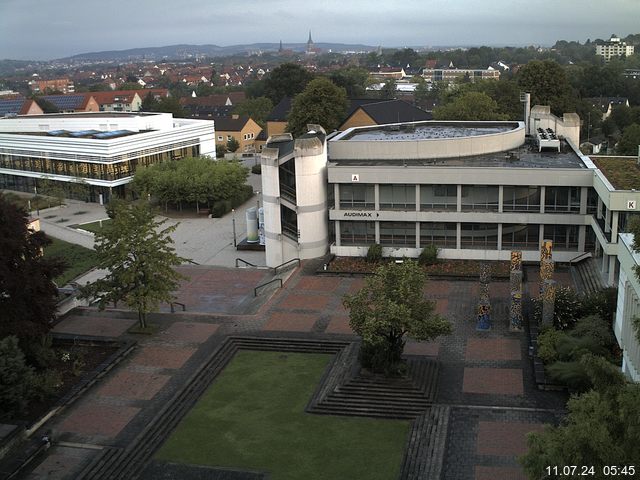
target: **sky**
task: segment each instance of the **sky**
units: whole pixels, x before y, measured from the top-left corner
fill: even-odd
[[[0,59],[48,60],[88,52],[181,44],[215,44],[220,46],[264,42],[305,43],[311,29],[314,42],[353,43],[388,47],[462,45],[537,45],[550,46],[557,40],[574,40],[582,42],[589,38],[608,38],[613,33],[623,36],[640,32],[640,0],[390,0],[377,2],[357,0],[322,0],[311,2],[296,0],[192,0],[188,2],[159,0],[0,0]]]

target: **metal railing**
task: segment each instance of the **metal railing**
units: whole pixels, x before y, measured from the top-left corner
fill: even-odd
[[[296,267],[300,265],[300,259],[298,258],[294,258],[275,267],[273,267],[273,271],[274,275],[278,275],[278,270],[283,269],[283,267],[287,266],[294,263],[297,263]]]
[[[240,258],[236,258],[235,261],[235,267],[238,268],[239,268],[239,262],[241,262],[247,266],[258,268],[258,266],[252,263]]]
[[[175,313],[175,305],[178,305],[182,307],[182,312],[186,311],[186,307],[185,304],[178,302],[170,302],[170,307],[171,313]]]
[[[592,253],[590,252],[583,252],[583,253],[569,260],[569,262],[568,262],[570,266],[581,261],[592,257]]]
[[[279,284],[278,288],[282,288],[283,286],[283,282],[281,278],[276,278],[269,281],[254,288],[254,297],[258,297],[258,290],[259,290],[271,284],[278,282]]]

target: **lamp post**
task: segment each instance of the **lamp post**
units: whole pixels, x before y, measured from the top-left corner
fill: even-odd
[[[236,234],[235,214],[235,209],[232,209],[232,223],[233,239],[233,243],[234,247],[237,247]]]

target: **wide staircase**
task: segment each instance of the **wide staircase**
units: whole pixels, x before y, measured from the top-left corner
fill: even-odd
[[[573,277],[577,284],[578,289],[582,294],[587,295],[595,293],[605,288],[606,286],[601,275],[599,267],[600,259],[593,258],[589,257],[571,265]]]

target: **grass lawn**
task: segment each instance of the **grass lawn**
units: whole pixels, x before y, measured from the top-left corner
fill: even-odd
[[[318,415],[306,414],[304,410],[330,360],[331,355],[272,352],[239,351],[230,363],[182,421],[157,454],[158,459],[172,462],[265,471],[269,471],[271,480],[365,479],[370,480],[392,480],[398,477],[409,430],[409,421]]]
[[[67,263],[68,267],[62,275],[54,279],[57,285],[61,287],[78,276],[94,267],[96,264],[95,252],[94,251],[81,246],[56,239],[50,237],[53,243],[44,249],[44,253],[45,257],[51,257],[56,256],[64,258]]]
[[[102,228],[100,222],[100,221],[95,221],[97,222],[94,222],[78,225],[78,228],[95,233],[98,233]],[[109,223],[112,219],[106,219],[101,221],[102,222],[102,226],[104,226]]]

